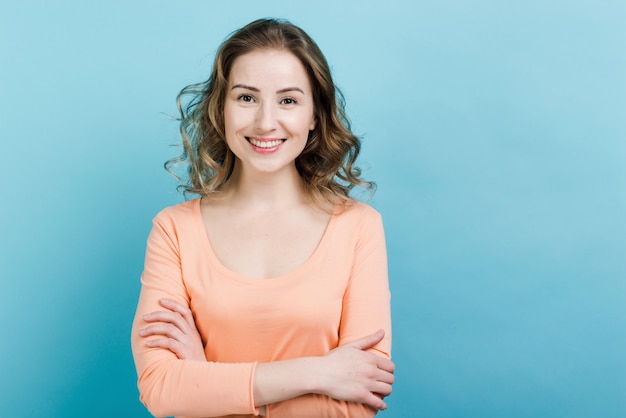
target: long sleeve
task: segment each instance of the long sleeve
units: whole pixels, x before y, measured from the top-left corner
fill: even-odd
[[[254,414],[258,412],[254,406],[252,395],[254,370],[257,363],[222,363],[181,360],[168,350],[159,348],[150,348],[145,345],[145,340],[138,336],[138,330],[148,325],[141,317],[147,313],[162,309],[158,303],[159,299],[166,297],[188,305],[189,297],[185,287],[181,265],[180,246],[178,240],[177,231],[173,222],[168,223],[169,218],[157,216],[148,239],[144,271],[142,275],[142,287],[132,330],[132,348],[138,375],[138,384],[141,400],[155,416],[173,415],[190,416],[219,416],[231,414]]]
[[[361,219],[360,232],[355,250],[353,265],[348,285],[344,295],[340,327],[340,346],[373,333],[380,329],[385,331],[384,339],[369,351],[389,359],[391,358],[391,331],[390,292],[389,288],[386,246],[381,216],[375,211],[373,216]],[[345,416],[354,417],[373,417],[377,412],[362,404],[347,403],[343,405],[346,409]]]
[[[375,332],[382,328],[385,332],[385,337],[377,346],[370,350],[391,359],[391,330],[390,293],[388,281],[386,246],[381,216],[375,212],[372,216],[361,218],[360,231],[356,245],[350,278],[343,300],[339,345],[345,344]]]

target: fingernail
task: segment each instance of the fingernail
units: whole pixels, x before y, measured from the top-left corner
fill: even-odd
[[[152,315],[153,314],[150,313],[143,315],[143,319],[150,319]]]
[[[146,342],[146,346],[152,347],[153,345],[154,347],[154,343],[153,341],[155,340],[150,340]]]
[[[141,337],[142,336],[144,335],[146,331],[145,329],[141,329],[141,331],[140,329],[138,333]]]

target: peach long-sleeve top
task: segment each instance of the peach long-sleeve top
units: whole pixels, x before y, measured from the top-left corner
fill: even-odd
[[[200,200],[196,199],[163,210],[156,216],[148,239],[141,291],[132,330],[132,348],[138,375],[139,397],[153,414],[159,416],[172,415],[193,417],[238,416],[253,416],[260,413],[253,400],[253,382],[256,363],[308,356],[320,356],[339,346],[384,329],[386,338],[370,351],[389,358],[391,347],[390,295],[388,283],[385,243],[381,217],[374,209],[362,203],[355,203],[334,212],[314,253],[297,269],[283,276],[267,279],[254,279],[240,276],[223,266],[214,253],[205,231],[200,208]],[[142,318],[143,314],[163,309],[157,302],[162,298],[170,298],[190,307],[205,347],[206,361],[181,360],[167,349],[146,347],[144,339],[138,336],[138,330],[148,325]],[[361,404],[340,401],[321,395],[311,394],[266,406],[266,417],[358,417],[375,415],[375,411]]]

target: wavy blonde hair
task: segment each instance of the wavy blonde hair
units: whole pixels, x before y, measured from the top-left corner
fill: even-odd
[[[287,50],[296,56],[304,66],[312,86],[316,124],[315,129],[311,131],[305,148],[295,161],[296,167],[306,186],[307,193],[320,205],[325,202],[334,203],[350,200],[350,192],[356,185],[373,192],[376,184],[360,179],[361,171],[355,164],[360,151],[360,140],[351,132],[350,123],[345,114],[345,100],[334,84],[327,61],[318,46],[303,30],[287,21],[275,19],[259,19],[234,32],[219,48],[216,55],[211,76],[207,81],[187,86],[178,94],[177,101],[180,117],[180,133],[182,137],[183,152],[180,156],[167,161],[164,166],[171,174],[174,167],[187,164],[188,181],[178,187],[185,192],[208,196],[220,191],[233,173],[236,158],[226,144],[223,112],[230,71],[235,60],[240,56],[258,49],[272,49]],[[183,100],[190,96],[191,100],[184,107]]]

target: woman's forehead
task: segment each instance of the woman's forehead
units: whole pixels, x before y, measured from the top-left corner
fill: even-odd
[[[260,90],[261,87],[268,88],[284,89],[291,87],[297,87],[303,90],[307,89],[310,90],[310,79],[302,63],[292,52],[282,49],[257,49],[237,57],[233,63],[229,76],[229,86],[232,87],[239,84],[255,88]]]

